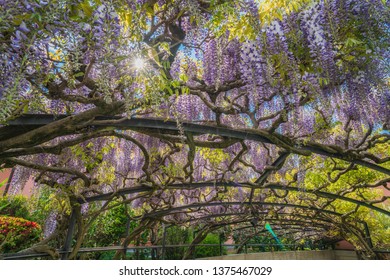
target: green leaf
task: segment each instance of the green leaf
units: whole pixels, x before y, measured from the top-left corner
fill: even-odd
[[[179,79],[183,82],[186,83],[188,80],[188,76],[185,74],[183,73],[179,75]]]
[[[351,61],[355,60],[356,57],[352,55],[346,55],[345,57],[344,55],[344,60],[351,62]]]
[[[171,95],[173,95],[173,91],[170,86],[167,86],[166,89],[169,93]]]
[[[9,179],[6,179],[1,182],[0,183],[0,188],[4,186],[8,180]]]
[[[89,0],[85,0],[82,4],[81,2],[80,5],[85,15],[89,18],[91,17],[93,13],[93,9],[90,4],[89,2],[90,2]]]
[[[171,83],[172,86],[176,88],[178,88],[180,86],[180,82],[176,80],[173,80]]]
[[[75,74],[74,77],[80,77],[84,76],[84,72],[79,72]]]
[[[347,38],[345,42],[345,46],[348,47],[352,47],[363,43],[362,41],[352,38]]]
[[[149,47],[151,48],[148,48],[147,53],[148,57],[161,67],[162,67],[162,66],[160,62],[158,53],[153,47]]]

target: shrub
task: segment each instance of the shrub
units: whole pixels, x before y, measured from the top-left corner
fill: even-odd
[[[126,226],[128,218],[126,212],[126,206],[122,205],[108,210],[103,213],[97,218],[89,229],[87,235],[86,239],[88,243],[87,246],[98,246],[96,247],[113,245],[115,243],[119,242],[124,235],[126,231]]]
[[[42,232],[40,225],[35,222],[29,221],[25,219],[16,217],[4,216],[0,216],[0,252],[7,253],[12,252],[16,252],[29,247],[33,244],[38,241]]]
[[[0,215],[10,216],[23,218],[25,219],[29,219],[30,217],[28,207],[27,198],[21,195],[18,195],[14,196],[5,196],[0,198]]]
[[[135,215],[131,209],[127,209],[126,205],[122,204],[118,206],[105,211],[99,215],[88,230],[83,246],[90,247],[103,247],[120,244],[122,239],[126,236],[126,230],[129,217]],[[107,259],[113,256],[114,252],[95,252],[87,255],[86,258],[91,259]],[[100,208],[99,203],[94,204],[90,204],[88,211],[94,212]],[[147,243],[147,231],[146,231],[140,235],[140,243]],[[129,226],[130,233],[138,224],[138,221],[131,220]],[[117,204],[119,201],[111,201],[110,206]]]
[[[196,258],[202,258],[215,256],[219,256],[220,254],[220,247],[218,246],[202,246],[202,244],[218,244],[220,243],[218,234],[208,234],[204,240],[196,247]],[[226,254],[226,247],[222,247],[222,254]]]
[[[173,226],[166,229],[166,245],[181,245],[190,243],[191,234],[192,234],[191,230],[189,228],[176,226]],[[187,248],[181,247],[177,247],[171,248],[173,247],[169,248],[165,248],[165,259],[174,260],[178,259],[182,259],[183,256],[186,249]]]

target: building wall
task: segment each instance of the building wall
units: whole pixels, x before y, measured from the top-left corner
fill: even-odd
[[[30,177],[25,186],[24,186],[22,191],[21,194],[25,196],[29,197],[33,194],[32,193],[34,186],[34,178],[32,177]]]
[[[345,240],[342,240],[340,241],[335,244],[335,248],[333,249],[338,250],[355,250],[355,247],[349,242]]]
[[[17,194],[19,194],[23,195],[27,197],[30,197],[32,193],[32,191],[34,187],[34,178],[32,177],[30,177],[26,184],[23,187]],[[12,169],[5,169],[0,172],[0,182],[2,182],[10,177]],[[6,183],[0,190],[0,196],[3,196],[5,192],[6,188]]]
[[[0,172],[0,183],[9,178],[9,177],[11,173],[11,169],[6,169],[1,171]],[[2,196],[4,194],[6,186],[6,184],[5,184],[1,187],[0,192],[0,196]]]

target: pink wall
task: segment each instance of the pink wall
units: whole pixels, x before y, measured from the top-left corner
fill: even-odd
[[[335,245],[335,250],[354,250],[355,248],[352,244],[345,240],[342,240],[338,242]]]
[[[31,196],[34,185],[34,178],[30,177],[26,184],[23,188],[21,193],[18,194],[21,194],[28,197]],[[3,180],[7,179],[10,177],[11,171],[13,169],[6,169],[0,172],[0,182],[3,182]],[[6,188],[6,184],[4,184],[4,185],[0,190],[0,196],[4,195],[5,190]]]
[[[6,169],[2,171],[0,171],[0,182],[3,182],[4,180],[9,178],[11,171],[11,169]],[[0,191],[0,195],[4,195],[3,194],[5,190],[6,185],[5,183],[3,187],[1,187]]]
[[[30,197],[32,195],[32,191],[34,186],[34,178],[32,177],[30,177],[23,189],[21,194],[25,196]]]

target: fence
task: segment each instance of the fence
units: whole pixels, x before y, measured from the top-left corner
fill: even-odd
[[[78,253],[79,259],[110,259],[110,256],[119,250],[126,251],[126,257],[129,259],[153,259],[157,260],[162,259],[181,259],[186,249],[190,247],[190,244],[182,244],[184,245],[146,246],[140,246],[123,248],[123,246],[97,247],[93,248],[81,248]],[[231,254],[237,254],[237,250],[241,248],[239,252],[244,254],[260,252],[289,251],[302,250],[321,250],[328,249],[322,245],[318,246],[297,244],[283,244],[283,247],[276,244],[253,244],[249,243],[247,244],[198,244],[194,246],[195,248],[192,258],[219,256]],[[46,259],[49,255],[45,253],[13,253],[0,255],[0,258],[7,260],[26,259]],[[70,254],[70,250],[66,251],[62,250],[57,252],[61,255]]]

